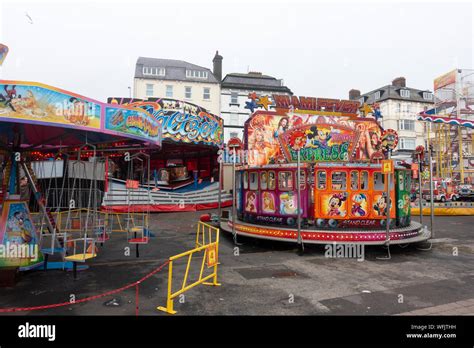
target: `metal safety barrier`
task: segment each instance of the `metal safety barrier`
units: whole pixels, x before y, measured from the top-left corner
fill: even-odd
[[[220,286],[221,284],[217,282],[218,262],[219,238],[219,229],[210,225],[200,221],[198,223],[196,237],[196,247],[193,249],[169,258],[168,286],[166,307],[160,306],[156,308],[170,314],[177,314],[173,306],[175,298],[194,287],[200,285]],[[176,261],[187,257],[187,261],[185,273],[180,288],[173,292],[173,266]],[[200,253],[203,253],[198,279],[192,283],[187,284],[193,256]],[[212,268],[212,274],[205,275],[205,267],[207,263],[207,268]],[[213,280],[210,282],[207,280]]]

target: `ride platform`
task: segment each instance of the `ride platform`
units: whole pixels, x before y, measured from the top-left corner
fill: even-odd
[[[368,230],[343,229],[335,230],[308,228],[301,228],[301,234],[302,240],[306,244],[351,243],[369,245],[382,245],[386,244],[386,229]],[[286,242],[297,242],[298,234],[296,227],[271,226],[259,225],[245,222],[235,219],[235,233],[242,236]],[[393,228],[389,230],[390,240],[390,244],[404,244],[422,242],[428,240],[431,236],[431,232],[425,228],[418,222],[412,221],[409,226],[401,228]],[[221,220],[221,229],[232,234],[232,220]]]

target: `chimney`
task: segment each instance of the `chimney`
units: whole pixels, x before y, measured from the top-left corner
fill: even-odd
[[[360,90],[355,89],[351,89],[349,92],[349,100],[359,100],[359,99],[361,95],[361,94]]]
[[[406,79],[403,77],[397,77],[392,81],[392,85],[396,87],[406,87]]]
[[[217,53],[219,52],[217,50],[216,53],[213,59],[213,73],[219,83],[222,81],[222,63],[223,57]]]

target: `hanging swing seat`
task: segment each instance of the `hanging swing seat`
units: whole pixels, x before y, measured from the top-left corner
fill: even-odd
[[[95,245],[95,240],[91,238],[81,238],[77,239],[68,241],[69,243],[73,243],[73,250],[72,254],[64,257],[64,261],[80,262],[84,262],[97,256],[97,249]],[[82,247],[77,248],[80,243]]]
[[[67,248],[61,247],[56,247],[54,248],[43,248],[41,249],[41,253],[46,254],[53,255],[57,253],[65,253],[66,249]]]
[[[109,240],[110,238],[109,234],[105,233],[103,234],[101,234],[97,236],[96,241],[100,243],[102,243]]]
[[[149,238],[147,237],[139,237],[137,238],[132,238],[128,240],[128,243],[131,244],[148,244],[149,240]]]
[[[81,254],[76,254],[64,257],[66,261],[81,262],[85,262],[85,261],[96,257],[98,255],[95,253],[79,253]]]
[[[149,233],[147,228],[142,226],[136,226],[129,229],[129,233],[133,233],[136,235],[132,238],[129,238],[128,241],[131,244],[147,244],[149,241]]]

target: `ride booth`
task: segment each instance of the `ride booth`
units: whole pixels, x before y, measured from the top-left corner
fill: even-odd
[[[410,204],[411,170],[397,166],[388,158],[398,139],[396,132],[382,129],[373,115],[359,111],[359,103],[353,101],[272,95],[273,110],[256,110],[247,121],[244,130],[245,145],[248,155],[248,163],[238,167],[235,172],[236,201],[230,218],[221,224],[222,228],[234,234],[266,239],[303,243],[352,243],[375,244],[420,242],[429,238],[429,233],[418,223],[411,220]]]
[[[141,206],[135,206],[136,209],[144,209],[146,204],[151,212],[188,211],[213,208],[218,206],[218,185],[219,177],[218,152],[223,140],[223,120],[219,117],[210,113],[205,109],[197,105],[173,99],[155,98],[150,98],[146,100],[114,97],[107,99],[109,103],[122,105],[142,109],[149,113],[161,126],[163,139],[162,148],[158,151],[153,151],[150,158],[151,174],[150,182],[146,186],[152,190],[151,200]],[[126,163],[121,159],[113,160],[108,180],[109,184],[104,200],[104,206],[113,211],[123,211],[127,209],[124,198],[126,177],[124,177]]]

